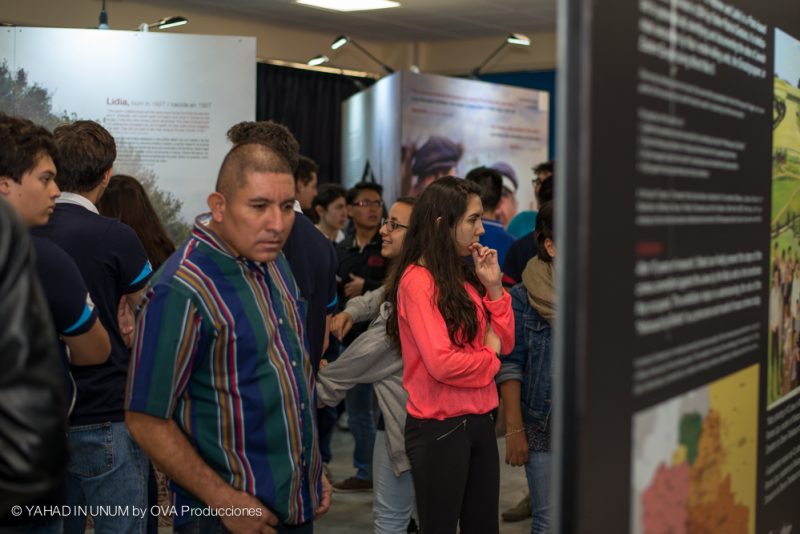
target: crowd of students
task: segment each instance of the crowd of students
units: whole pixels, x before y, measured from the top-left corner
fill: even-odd
[[[549,530],[551,333],[555,312],[553,264],[552,163],[537,167],[534,188],[539,206],[535,229],[516,240],[505,230],[516,207],[504,169],[478,167],[462,178],[438,176],[412,197],[401,197],[385,208],[380,185],[362,182],[347,190],[336,184],[318,184],[316,163],[300,155],[297,141],[287,129],[269,121],[238,123],[227,132],[231,144],[208,198],[209,212],[197,216],[190,238],[176,246],[162,227],[142,185],[133,177],[112,174],[117,149],[113,137],[95,121],[77,121],[50,132],[28,120],[1,115],[0,128],[0,216],[8,203],[28,230],[35,253],[28,302],[43,296],[49,314],[28,305],[3,312],[22,319],[6,321],[0,344],[4,356],[13,355],[21,374],[42,375],[41,361],[49,360],[48,380],[19,381],[23,392],[36,385],[36,403],[24,392],[0,408],[0,450],[31,448],[20,460],[3,452],[0,474],[0,532],[83,532],[90,515],[97,532],[154,532],[159,478],[169,478],[175,532],[313,532],[314,521],[329,509],[332,491],[373,491],[374,531],[401,534],[418,527],[421,533],[498,533],[499,463],[496,434],[498,416],[505,416],[506,463],[525,466],[533,512],[532,533]],[[343,399],[354,439],[353,476],[330,485],[325,464],[331,461],[330,438]],[[13,505],[69,506],[69,515],[7,514]],[[131,507],[148,513],[115,515],[94,507]],[[16,242],[9,253],[24,264],[28,248]],[[14,273],[0,268],[0,286]]]

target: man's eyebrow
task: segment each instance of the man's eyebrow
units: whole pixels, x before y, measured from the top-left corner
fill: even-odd
[[[293,196],[289,198],[284,199],[280,201],[275,201],[277,200],[270,198],[261,196],[252,197],[248,198],[248,202],[254,202],[277,203],[277,202],[282,203],[295,202],[296,198]]]

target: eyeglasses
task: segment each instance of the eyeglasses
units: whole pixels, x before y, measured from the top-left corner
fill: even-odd
[[[361,201],[352,202],[351,205],[359,207],[379,207],[383,206],[383,200],[375,200],[371,201],[367,200],[359,200]]]
[[[394,220],[390,219],[385,219],[385,218],[381,220],[381,226],[385,225],[390,233],[394,232],[398,228],[403,228],[407,229],[409,226],[398,223]]]

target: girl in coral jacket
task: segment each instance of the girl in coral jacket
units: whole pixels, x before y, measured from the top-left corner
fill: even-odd
[[[387,323],[387,333],[400,347],[404,363],[403,384],[409,395],[405,439],[416,494],[421,533],[456,533],[459,523],[461,534],[492,534],[498,532],[499,464],[492,412],[499,404],[494,378],[500,367],[499,354],[507,354],[514,348],[514,319],[509,294],[503,290],[496,251],[480,245],[479,238],[484,232],[481,220],[480,186],[457,178],[445,177],[429,185],[419,198],[413,213],[398,267],[387,284],[387,300],[394,305]]]

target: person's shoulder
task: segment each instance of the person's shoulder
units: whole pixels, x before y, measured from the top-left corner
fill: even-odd
[[[535,232],[531,231],[515,239],[514,243],[518,246],[524,246],[529,240],[533,240]]]
[[[512,305],[524,304],[528,304],[527,291],[523,283],[518,283],[512,287],[509,291],[509,293],[512,299]]]
[[[514,251],[527,251],[536,249],[536,243],[534,237],[534,232],[529,232],[521,237],[513,241],[513,242],[509,248],[509,252]]]
[[[297,234],[310,235],[310,230],[314,230],[318,233],[320,233],[313,224],[310,219],[302,213],[296,212],[295,215],[295,220],[290,235]]]
[[[98,225],[103,224],[106,226],[107,235],[115,237],[121,237],[129,239],[134,238],[139,242],[139,239],[133,228],[117,219],[108,217],[101,215],[96,216],[100,218],[97,223]]]
[[[32,242],[36,253],[36,260],[37,270],[42,278],[48,277],[51,274],[64,283],[73,284],[76,277],[80,280],[80,284],[83,285],[83,281],[74,259],[62,248],[48,237],[37,235],[31,235]]]
[[[401,286],[415,284],[433,285],[433,277],[429,270],[419,265],[411,264],[404,271],[401,277],[400,284]]]
[[[207,293],[207,284],[214,281],[204,274],[198,274],[204,271],[204,265],[208,258],[208,254],[198,241],[190,238],[174,253],[169,257],[153,275],[147,285],[151,288],[157,288],[164,290],[175,291],[189,295]]]
[[[37,258],[44,261],[56,263],[62,261],[72,261],[71,257],[59,246],[48,237],[43,235],[31,234],[32,242],[37,254]]]
[[[331,242],[313,223],[308,217],[303,214],[298,213],[296,218],[295,223],[299,231],[300,236],[304,239],[309,240],[313,245],[325,250],[333,247]]]

